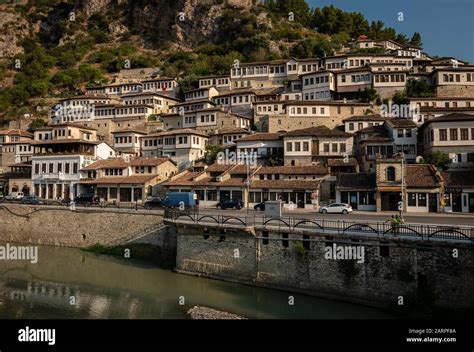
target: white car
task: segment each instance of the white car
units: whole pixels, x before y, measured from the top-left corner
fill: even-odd
[[[320,213],[334,213],[347,214],[352,212],[353,210],[351,205],[343,203],[332,203],[327,206],[321,207],[319,210]]]
[[[6,196],[5,199],[10,200],[21,200],[24,196],[23,192],[13,192]]]

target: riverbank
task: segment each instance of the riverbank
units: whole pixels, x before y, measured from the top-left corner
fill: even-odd
[[[187,314],[194,320],[244,320],[247,319],[238,315],[226,312],[221,311],[207,307],[196,306],[187,311]]]

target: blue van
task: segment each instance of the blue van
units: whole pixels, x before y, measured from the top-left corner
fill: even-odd
[[[194,193],[192,192],[170,192],[172,193],[168,193],[166,197],[161,203],[162,206],[168,208],[179,208],[182,203],[186,208],[187,208],[196,206],[196,202],[194,198]]]

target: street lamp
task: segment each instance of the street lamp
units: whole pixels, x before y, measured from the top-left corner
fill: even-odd
[[[404,155],[402,152],[401,157],[402,155],[401,164],[401,200],[399,208],[399,215],[400,219],[403,219],[403,213],[405,194],[405,184],[404,171],[405,173],[404,166]]]

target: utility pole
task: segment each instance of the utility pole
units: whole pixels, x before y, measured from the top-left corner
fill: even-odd
[[[404,166],[404,161],[405,157],[403,151],[401,154],[402,157],[401,164],[401,207],[399,207],[399,213],[400,219],[403,219],[403,210],[405,202],[404,200],[405,198],[405,179],[404,175],[405,171]]]

